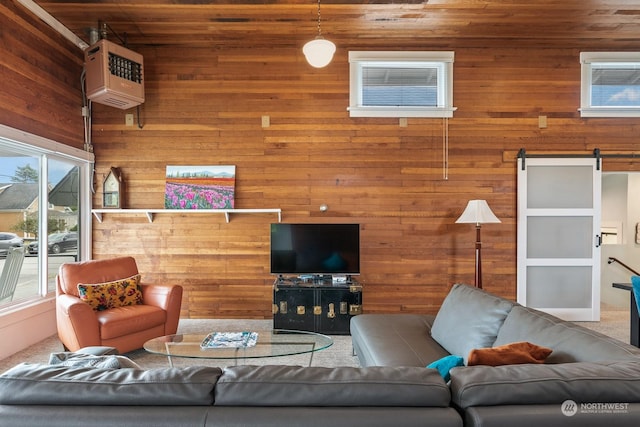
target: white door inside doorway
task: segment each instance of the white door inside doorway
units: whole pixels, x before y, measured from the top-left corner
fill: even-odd
[[[600,316],[600,255],[601,173],[596,158],[550,158],[518,158],[518,187],[517,300],[523,305],[541,310],[567,320],[578,321],[598,321]]]

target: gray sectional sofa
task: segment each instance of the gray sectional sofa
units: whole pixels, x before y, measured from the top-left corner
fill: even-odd
[[[123,364],[114,367],[113,356],[109,356],[97,367],[20,364],[0,375],[0,425],[15,426],[275,426],[368,426],[428,427],[571,426],[640,426],[640,350],[590,330],[465,285],[454,285],[437,315],[393,314],[364,314],[352,318],[351,330],[354,349],[363,367],[240,366],[222,369],[210,367],[168,368],[145,370]],[[526,341],[553,349],[545,364],[525,364],[498,366],[462,366],[451,369],[448,383],[436,369],[427,369],[426,365],[452,354],[466,358],[470,350],[519,342]]]
[[[453,285],[437,315],[393,314],[365,314],[354,317],[351,323],[353,346],[362,366],[406,366],[423,367],[449,354],[454,354],[466,358],[473,348],[495,347],[525,341],[554,350],[543,364],[523,364],[499,366],[463,366],[450,369],[451,406],[458,410],[466,426],[490,427],[505,426],[640,426],[640,349],[575,324],[465,285]]]
[[[150,427],[169,426],[331,426],[344,427],[359,426],[386,427],[391,425],[459,427],[463,424],[456,410],[450,407],[450,391],[437,371],[413,367],[330,368],[283,366],[240,366],[222,369],[211,367],[168,368],[145,370],[128,368],[114,369],[21,364],[0,375],[0,425],[13,427],[30,426],[64,427],[81,426],[146,426]]]

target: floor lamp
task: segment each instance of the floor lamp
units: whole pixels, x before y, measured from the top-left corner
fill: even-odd
[[[475,286],[482,289],[481,251],[481,224],[488,223],[499,223],[501,222],[492,211],[485,200],[470,200],[461,216],[456,221],[456,223],[472,223],[476,224],[475,262]]]

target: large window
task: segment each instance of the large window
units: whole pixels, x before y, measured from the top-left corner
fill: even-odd
[[[452,117],[454,109],[452,105],[453,89],[453,52],[379,52],[355,51],[349,52],[350,70],[350,104],[349,109],[351,117]]]
[[[20,264],[17,279],[0,285],[14,287],[14,291],[0,302],[0,308],[47,296],[55,292],[55,276],[60,265],[65,262],[87,259],[89,254],[88,242],[90,219],[89,179],[93,156],[88,153],[31,135],[16,132],[9,128],[0,125],[0,235],[10,238],[0,242],[0,273],[8,262],[8,253],[15,247],[22,247],[25,255]]]
[[[580,111],[582,117],[640,117],[640,52],[584,52],[580,55],[581,67],[581,104]]]

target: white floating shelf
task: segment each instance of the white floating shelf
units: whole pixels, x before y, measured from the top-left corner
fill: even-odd
[[[158,214],[225,214],[226,222],[229,223],[231,214],[249,214],[272,213],[277,213],[278,217],[278,222],[281,222],[281,208],[274,208],[272,209],[193,209],[195,210],[187,209],[93,209],[92,213],[98,222],[102,223],[104,213],[113,214],[145,214],[149,222],[153,222],[153,215]]]

